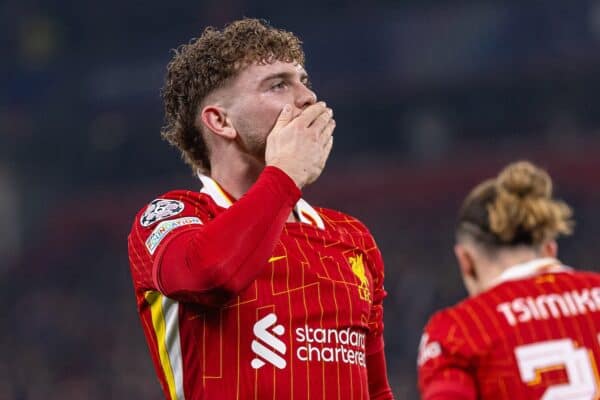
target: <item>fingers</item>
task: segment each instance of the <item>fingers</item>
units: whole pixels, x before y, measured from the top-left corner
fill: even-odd
[[[328,121],[324,128],[320,132],[318,137],[322,142],[327,143],[327,142],[331,137],[332,139],[333,132],[336,126],[336,121],[332,118],[328,120]]]
[[[333,119],[333,112],[330,108],[326,108],[312,123],[309,128],[315,132],[317,137],[319,137],[323,131]]]
[[[326,156],[325,159],[327,159],[328,158],[331,151],[332,150],[333,142],[334,139],[333,136],[330,136],[328,141],[325,147],[325,152]]]
[[[329,136],[329,138],[323,150],[321,165],[321,170],[324,168],[329,156],[332,149],[333,143],[333,136]]]
[[[286,104],[280,113],[272,130],[273,131],[277,130],[288,124],[291,121],[292,117],[292,107],[288,104]]]
[[[308,107],[295,117],[292,115],[295,108],[291,105],[284,107],[277,119],[273,128],[267,138],[265,153],[265,161],[267,165],[273,165],[279,167],[291,177],[299,188],[311,183],[319,177],[331,152],[333,141],[332,135],[336,124],[333,118],[333,111],[322,102]]]
[[[303,110],[301,114],[297,118],[297,123],[304,127],[308,127],[312,125],[319,116],[327,110],[325,102],[320,102],[313,104]]]

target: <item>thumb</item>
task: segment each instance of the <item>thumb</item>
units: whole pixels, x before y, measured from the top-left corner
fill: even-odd
[[[287,103],[283,108],[277,120],[273,129],[274,130],[280,129],[281,128],[286,125],[291,121],[292,117],[291,106]]]

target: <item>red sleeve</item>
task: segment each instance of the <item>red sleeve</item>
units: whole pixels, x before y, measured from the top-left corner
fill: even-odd
[[[383,287],[384,275],[384,267],[382,257],[380,251],[376,246],[373,239],[369,235],[372,245],[371,249],[367,250],[368,259],[373,281],[373,299],[369,319],[369,332],[367,337],[366,350],[367,355],[381,351],[384,345],[383,338],[384,325],[383,312],[383,301],[387,294]]]
[[[441,312],[433,316],[426,327],[420,343],[418,361],[419,388],[423,400],[477,400],[476,384],[474,379],[473,358],[471,351],[466,345],[457,326],[445,313]]]
[[[224,211],[217,208],[206,195],[189,192],[172,192],[154,201],[136,221],[130,237],[130,257],[132,261],[132,269],[139,277],[139,285],[143,290],[154,289],[175,300],[196,302],[209,305],[217,305],[227,300],[250,284],[262,270],[272,252],[287,219],[300,196],[300,191],[292,180],[282,171],[274,167],[266,167],[256,182],[245,195]]]
[[[292,180],[282,171],[274,167],[266,167],[257,181],[245,195],[213,220],[193,230],[189,230],[173,237],[167,242],[154,262],[154,280],[160,291],[170,298],[188,300],[205,303],[218,303],[237,293],[249,285],[261,271],[260,267],[266,263],[273,250],[287,219],[300,196],[300,191]]]
[[[383,287],[384,273],[384,265],[381,253],[377,247],[373,238],[365,227],[366,232],[368,233],[369,249],[366,249],[373,281],[373,300],[369,320],[369,331],[366,344],[366,357],[369,386],[370,399],[385,400],[394,398],[388,381],[383,336],[384,327],[383,316],[383,301],[387,294]]]
[[[393,394],[388,381],[387,374],[385,353],[383,347],[380,351],[367,355],[366,359],[370,400],[386,400],[393,399]]]

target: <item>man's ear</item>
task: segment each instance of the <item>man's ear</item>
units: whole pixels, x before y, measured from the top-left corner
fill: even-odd
[[[556,241],[555,240],[551,240],[544,243],[541,248],[542,256],[556,258],[558,253],[558,246]]]
[[[462,244],[458,243],[454,247],[454,251],[467,292],[472,296],[479,292],[479,288],[478,275],[475,266],[475,261],[470,249]]]
[[[199,124],[203,124],[211,133],[227,139],[235,139],[237,132],[233,126],[224,109],[215,105],[208,105],[203,107],[198,116],[196,123]]]

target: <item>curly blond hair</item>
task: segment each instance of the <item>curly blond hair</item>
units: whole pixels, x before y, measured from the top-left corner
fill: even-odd
[[[160,135],[171,144],[179,149],[184,160],[194,171],[210,172],[209,154],[201,132],[196,128],[195,122],[200,105],[207,95],[224,84],[246,66],[252,63],[269,63],[275,61],[293,62],[304,66],[304,54],[301,40],[290,32],[274,28],[265,21],[245,18],[228,24],[220,31],[213,27],[207,27],[200,37],[180,46],[174,50],[174,55],[167,67],[165,82],[162,92],[165,114],[165,122]]]
[[[479,242],[490,245],[538,245],[562,235],[572,234],[573,225],[571,208],[565,203],[552,197],[553,183],[547,172],[527,161],[519,161],[505,167],[496,178],[487,180],[475,187],[465,200],[460,212],[457,233],[461,235],[468,234]]]

